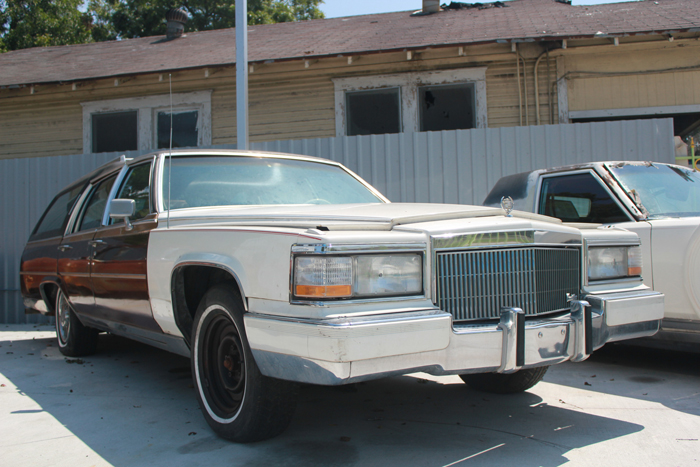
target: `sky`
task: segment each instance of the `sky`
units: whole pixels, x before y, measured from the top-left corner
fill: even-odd
[[[321,9],[327,18],[389,12],[397,11],[418,10],[422,8],[422,0],[324,0],[324,4],[321,5]],[[616,3],[624,1],[638,1],[636,0],[573,0],[572,5],[592,5],[604,3]],[[470,3],[477,1],[489,1],[487,0],[461,0]],[[440,3],[448,3],[450,0],[445,0]]]

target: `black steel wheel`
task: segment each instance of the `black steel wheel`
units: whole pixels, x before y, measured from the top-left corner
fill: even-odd
[[[474,389],[481,391],[500,394],[511,394],[523,392],[531,388],[541,381],[549,368],[548,366],[520,370],[514,373],[507,374],[493,373],[468,374],[460,375],[460,378],[469,386]]]
[[[62,354],[71,357],[86,356],[94,353],[97,345],[98,334],[97,330],[83,325],[77,317],[64,293],[60,289],[57,293],[55,305],[55,321],[57,338],[59,349]]]
[[[226,287],[218,286],[209,290],[202,300],[194,320],[192,350],[192,371],[201,409],[208,423],[218,435],[226,439],[242,443],[259,441],[273,437],[284,431],[291,421],[296,405],[298,384],[267,377],[261,374],[255,362],[246,338],[240,295]]]

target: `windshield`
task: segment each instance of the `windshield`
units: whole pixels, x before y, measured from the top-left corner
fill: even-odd
[[[173,209],[212,206],[237,205],[327,204],[378,203],[384,202],[364,185],[344,170],[336,166],[313,162],[272,158],[201,156],[197,157],[173,157],[171,163],[166,158],[163,179],[163,197],[165,210],[170,205]]]
[[[647,210],[650,218],[667,217],[683,217],[700,216],[700,172],[681,167],[655,163],[653,164],[642,164],[608,165],[608,167],[617,178],[625,190],[635,199],[635,194]]]

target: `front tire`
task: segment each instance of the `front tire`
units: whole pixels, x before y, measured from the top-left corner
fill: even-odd
[[[523,392],[533,387],[542,380],[549,366],[532,368],[520,370],[514,373],[508,374],[493,373],[471,374],[460,375],[460,377],[466,384],[472,388],[480,391],[501,394],[511,394]]]
[[[60,289],[57,293],[55,307],[55,320],[57,339],[60,352],[64,355],[70,357],[77,357],[90,355],[94,353],[97,345],[98,333],[96,329],[85,326],[79,321],[68,300],[64,293]]]
[[[295,383],[273,379],[261,374],[253,358],[245,332],[240,294],[222,286],[215,286],[207,292],[201,302],[194,320],[191,365],[199,403],[206,421],[220,437],[233,441],[243,443],[259,441],[271,438],[283,432],[290,423],[296,406],[298,387]]]

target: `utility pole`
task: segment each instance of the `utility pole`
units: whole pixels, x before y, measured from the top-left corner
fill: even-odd
[[[236,115],[237,119],[237,145],[238,149],[248,150],[249,146],[248,135],[249,135],[248,114],[248,48],[247,25],[247,4],[246,0],[236,0],[235,5],[236,27],[236,91],[237,111]]]

